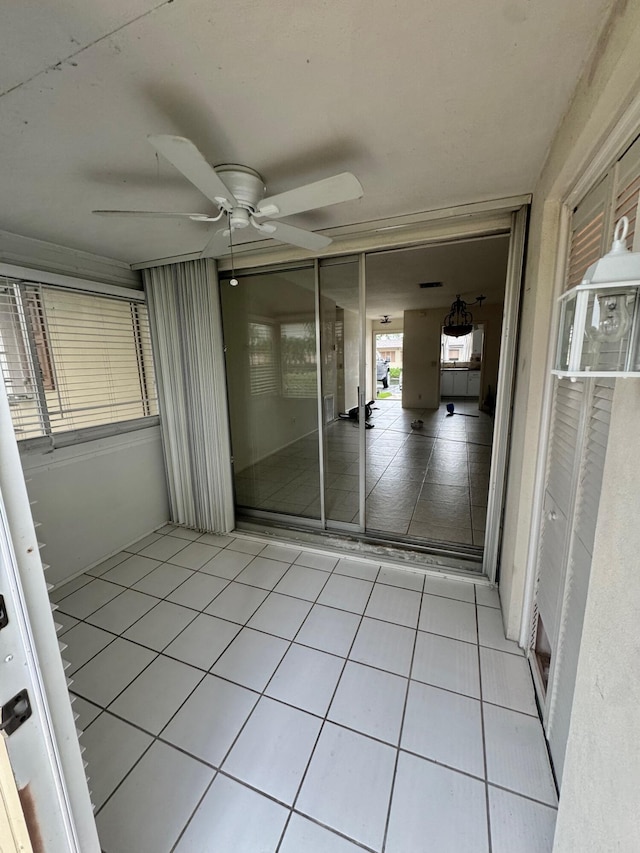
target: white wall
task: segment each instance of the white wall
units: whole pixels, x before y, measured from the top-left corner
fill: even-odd
[[[56,585],[97,563],[165,523],[169,517],[168,501],[159,426],[144,429],[59,449],[49,453],[27,449],[20,454],[30,500],[38,502],[32,507],[34,519],[42,524],[37,530],[39,541],[45,543],[41,558],[51,566],[47,573],[47,581]]]
[[[440,356],[442,320],[445,312],[437,309],[404,311],[403,365],[403,387],[402,404],[403,408],[436,409],[440,406]]]
[[[344,372],[343,376],[344,396],[344,412],[358,404],[357,391],[359,384],[360,344],[360,321],[358,312],[345,309],[343,314],[344,328]]]

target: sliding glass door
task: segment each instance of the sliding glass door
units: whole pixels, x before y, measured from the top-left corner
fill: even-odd
[[[222,276],[221,291],[237,513],[257,517],[287,517],[312,527],[363,530],[364,491],[362,487],[365,422],[359,416],[362,339],[359,263],[358,257],[322,262],[292,269],[253,273],[239,276],[237,287]]]
[[[238,511],[265,512],[304,518],[319,523],[321,516],[320,448],[318,425],[318,345],[316,311],[316,273],[313,265],[300,268],[238,276],[239,285],[233,287],[229,280],[221,279],[221,290],[236,502]]]

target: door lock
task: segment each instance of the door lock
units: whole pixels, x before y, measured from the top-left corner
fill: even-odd
[[[2,716],[0,726],[0,730],[10,735],[20,727],[32,715],[32,710],[27,690],[25,689],[17,694],[2,707]]]

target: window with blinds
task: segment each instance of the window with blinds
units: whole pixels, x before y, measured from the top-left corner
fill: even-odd
[[[250,322],[248,330],[249,334],[249,359],[250,393],[255,396],[274,395],[279,392],[279,383],[276,341],[276,330],[274,325],[268,323]]]
[[[280,338],[282,370],[282,392],[284,397],[313,398],[317,396],[317,369],[316,336],[315,321],[282,323],[280,327]]]
[[[13,422],[18,439],[46,436],[152,416],[158,412],[147,310],[144,303],[126,299],[78,292],[5,278],[0,278],[0,367],[8,394]]]

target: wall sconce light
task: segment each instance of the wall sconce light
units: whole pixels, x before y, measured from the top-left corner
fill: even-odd
[[[461,337],[471,333],[473,330],[473,319],[472,314],[466,308],[478,304],[480,306],[486,297],[481,295],[477,297],[475,301],[471,303],[467,303],[462,300],[458,294],[455,301],[452,303],[450,313],[444,318],[443,325],[443,333],[448,336],[453,337]]]
[[[629,224],[627,217],[622,217],[616,225],[611,251],[589,267],[581,283],[560,296],[560,327],[554,372],[556,376],[572,378],[598,376],[613,377],[640,376],[640,361],[638,350],[640,311],[640,254],[629,251],[625,245]]]

